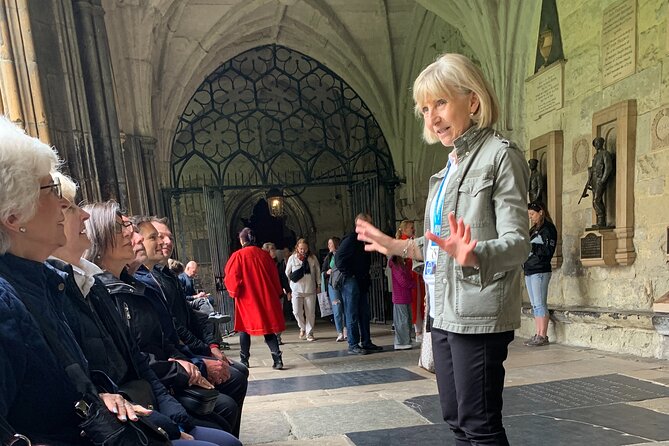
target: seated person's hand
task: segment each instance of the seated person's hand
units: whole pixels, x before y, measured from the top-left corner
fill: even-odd
[[[138,420],[137,415],[133,407],[132,403],[124,399],[123,395],[106,393],[100,393],[99,396],[109,411],[115,414],[120,421],[124,422],[128,420],[136,421]]]
[[[220,384],[230,378],[229,363],[216,359],[203,359],[204,363],[207,369],[207,374],[209,381],[215,385]]]

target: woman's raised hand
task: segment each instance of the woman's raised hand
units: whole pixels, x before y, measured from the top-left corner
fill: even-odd
[[[428,230],[424,236],[431,241],[435,242],[439,247],[450,255],[456,262],[462,266],[471,267],[479,267],[478,258],[474,251],[477,244],[477,240],[471,240],[471,229],[469,225],[465,225],[462,218],[457,220],[453,212],[448,214],[448,219],[450,227],[450,236],[446,238],[440,238]]]
[[[365,249],[367,251],[376,251],[385,255],[397,255],[401,253],[403,244],[403,241],[392,238],[382,232],[372,224],[361,219],[356,220],[356,230],[358,240],[366,242]]]

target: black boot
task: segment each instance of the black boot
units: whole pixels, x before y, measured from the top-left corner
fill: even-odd
[[[250,367],[249,362],[249,356],[251,355],[246,355],[240,352],[240,362],[245,366],[248,368]]]
[[[280,352],[278,353],[272,353],[272,355],[274,362],[272,368],[276,370],[280,370],[283,369],[284,365],[282,361],[282,353]]]

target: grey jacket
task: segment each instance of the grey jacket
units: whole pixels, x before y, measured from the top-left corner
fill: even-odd
[[[459,165],[446,186],[442,217],[441,237],[449,237],[448,213],[452,212],[471,226],[472,238],[478,240],[475,252],[479,259],[480,269],[459,266],[445,251],[439,251],[435,279],[435,303],[433,328],[464,334],[494,333],[514,330],[520,326],[522,266],[530,250],[528,236],[527,192],[529,181],[529,169],[523,153],[519,148],[489,128],[480,129],[472,127],[454,142]],[[430,178],[429,191],[425,214],[425,230],[429,230],[431,218],[430,211],[432,201],[446,172],[445,168]],[[422,236],[416,242],[425,257],[427,240]]]

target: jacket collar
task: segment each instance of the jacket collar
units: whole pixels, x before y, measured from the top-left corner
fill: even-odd
[[[105,286],[111,295],[118,294],[131,294],[140,296],[144,296],[144,285],[136,281],[132,276],[128,274],[125,268],[121,274],[121,278],[117,278],[110,273],[106,271],[95,276],[96,280]]]

